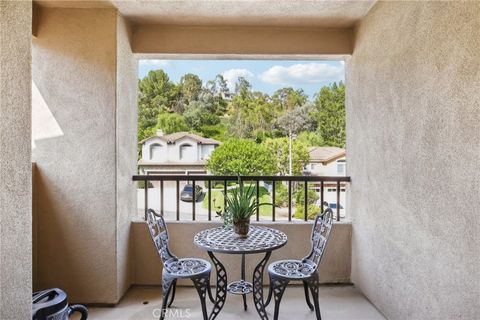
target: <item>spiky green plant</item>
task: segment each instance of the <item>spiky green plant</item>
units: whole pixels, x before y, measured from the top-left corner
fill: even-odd
[[[243,220],[248,219],[255,214],[258,208],[263,205],[272,205],[269,203],[259,203],[256,201],[255,188],[251,185],[245,187],[243,182],[239,176],[238,180],[239,184],[238,188],[233,189],[229,194],[223,193],[226,200],[226,204],[225,211],[222,216],[224,221],[224,225],[228,226],[239,220]]]

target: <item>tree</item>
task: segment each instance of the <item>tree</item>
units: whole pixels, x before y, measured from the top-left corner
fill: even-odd
[[[235,93],[237,96],[241,96],[242,98],[246,98],[251,92],[251,84],[243,77],[238,77],[238,80],[235,84]]]
[[[314,110],[314,106],[308,103],[289,111],[285,112],[282,116],[277,119],[276,123],[279,128],[287,135],[295,134],[301,131],[307,131],[314,130],[316,125],[315,120],[313,117]]]
[[[302,131],[297,135],[296,140],[296,141],[301,143],[308,147],[319,146],[325,146],[325,143],[322,136],[317,132],[307,131]]]
[[[274,139],[267,139],[265,142],[265,146],[270,149],[275,156],[276,172],[281,175],[285,175],[289,174],[289,142],[287,138],[278,138]],[[301,175],[304,165],[309,162],[310,158],[307,148],[304,144],[295,141],[292,146],[292,173],[295,175]]]
[[[318,132],[322,137],[326,145],[341,147],[345,147],[346,134],[345,130],[345,86],[342,81],[338,85],[334,83],[329,86],[324,86],[317,95],[315,102],[317,109],[316,117],[318,124]]]
[[[138,114],[138,137],[140,141],[154,133],[158,115],[163,111],[172,109],[178,96],[178,88],[175,84],[171,82],[167,74],[162,70],[156,70],[154,71],[150,71],[146,77],[139,81]]]
[[[202,89],[202,80],[198,76],[194,74],[189,73],[181,77],[180,83],[180,91],[182,96],[183,102],[186,105],[194,101],[198,100],[199,95]]]
[[[207,82],[206,88],[210,93],[213,98],[214,111],[216,115],[220,116],[224,116],[227,110],[228,103],[225,99],[230,95],[229,89],[226,81],[220,73],[215,79]]]
[[[232,139],[227,141],[215,149],[207,163],[207,169],[216,175],[271,175],[276,172],[276,168],[273,154],[270,149],[265,147],[264,145],[258,144],[251,140],[241,139]]]
[[[278,89],[272,96],[272,103],[275,110],[279,115],[283,113],[294,109],[303,105],[307,102],[308,98],[302,89],[295,90],[290,87],[286,88]]]
[[[312,107],[309,103],[291,110],[287,111],[284,115],[277,119],[277,125],[287,134],[289,139],[288,144],[289,148],[288,153],[289,169],[288,174],[292,175],[294,171],[294,163],[292,145],[293,135],[302,130],[312,130],[315,124],[312,118]]]
[[[236,89],[237,94],[233,98],[229,106],[229,112],[228,125],[230,136],[238,138],[252,138],[259,142],[263,141],[264,139],[273,128],[273,121],[275,116],[274,111],[270,103],[270,99],[268,95],[261,92],[250,92],[251,85],[244,79],[239,77],[239,82],[237,82]]]
[[[183,116],[176,113],[169,113],[165,112],[158,115],[157,128],[162,130],[166,134],[182,131],[188,131],[189,129],[188,125],[187,125]]]
[[[203,101],[192,101],[187,107],[184,114],[185,121],[188,126],[194,130],[199,130],[203,126],[217,125],[220,121],[219,117],[214,113],[210,111],[208,105]]]
[[[177,86],[171,82],[167,74],[162,70],[157,70],[153,71],[150,71],[146,77],[139,81],[139,104],[142,104],[149,108],[154,108],[158,110],[166,109],[170,110],[172,102],[178,97],[179,91]]]
[[[219,123],[215,125],[204,125],[200,127],[197,131],[201,136],[209,138],[212,138],[219,141],[223,142],[227,140],[225,136],[226,134],[226,129],[227,131],[225,124],[224,124],[220,122],[221,123]]]

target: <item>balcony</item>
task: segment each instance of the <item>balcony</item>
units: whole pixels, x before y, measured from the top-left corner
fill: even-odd
[[[345,219],[340,211],[320,271],[323,282],[319,300],[326,319],[345,319],[353,314],[392,319],[477,319],[480,312],[479,298],[480,198],[480,113],[479,102],[480,6],[479,2],[299,1],[253,1],[147,1],[0,1],[0,286],[0,319],[31,319],[31,291],[60,286],[68,293],[70,302],[89,305],[93,316],[108,319],[153,312],[160,295],[159,286],[161,267],[145,228],[143,213],[154,190],[147,187],[139,193],[132,177],[136,172],[138,59],[239,59],[331,59],[345,61],[348,165],[347,174],[351,178],[345,197]],[[214,211],[191,204],[177,206],[175,190],[173,197],[150,204],[169,214],[174,250],[178,255],[207,257],[195,248],[190,240],[197,231],[219,224]],[[298,218],[287,206],[255,219],[254,223],[276,227],[287,234],[290,242],[270,259],[303,256],[311,222]],[[294,287],[287,291],[280,318],[311,315],[300,297],[301,289]],[[178,306],[198,313],[191,287],[180,288]],[[242,315],[235,297],[228,297],[225,318],[252,318],[252,308]],[[238,261],[232,258],[225,263],[232,274],[238,274]],[[33,124],[32,114],[42,109],[46,117]],[[251,274],[252,262],[247,261],[247,274]],[[41,137],[32,142],[32,131]]]

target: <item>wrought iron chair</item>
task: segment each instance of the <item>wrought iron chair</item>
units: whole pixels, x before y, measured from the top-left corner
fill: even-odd
[[[168,243],[169,237],[166,224],[162,216],[158,214],[152,209],[148,209],[146,217],[147,219],[147,224],[152,240],[164,266],[162,276],[163,298],[160,320],[164,320],[166,308],[171,306],[174,300],[175,296],[176,283],[177,279],[191,279],[199,295],[202,309],[203,317],[204,320],[208,319],[206,304],[206,295],[208,294],[210,300],[214,302],[210,289],[210,284],[211,264],[206,260],[195,258],[188,258],[180,259],[171,253]],[[171,293],[171,298],[169,303],[168,300]]]
[[[319,304],[319,280],[317,270],[324,252],[331,231],[333,218],[333,212],[330,208],[326,208],[324,213],[317,216],[312,229],[311,240],[311,249],[308,255],[301,260],[282,260],[271,263],[268,268],[270,283],[270,288],[265,307],[269,304],[273,295],[275,303],[274,312],[274,320],[278,319],[280,303],[284,292],[287,286],[290,281],[303,281],[306,302],[311,311],[315,310],[317,320],[321,320]],[[309,289],[312,296],[314,305],[310,302]]]

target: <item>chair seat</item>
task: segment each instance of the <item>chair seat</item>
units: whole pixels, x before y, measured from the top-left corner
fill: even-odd
[[[181,259],[172,259],[165,262],[165,266],[164,271],[170,276],[176,278],[191,278],[191,277],[211,272],[211,264],[207,261],[203,259],[193,258],[183,258]]]
[[[269,274],[280,277],[292,280],[305,280],[311,277],[316,271],[316,266],[313,262],[309,261],[295,260],[280,260],[272,263],[268,266],[268,270]]]

